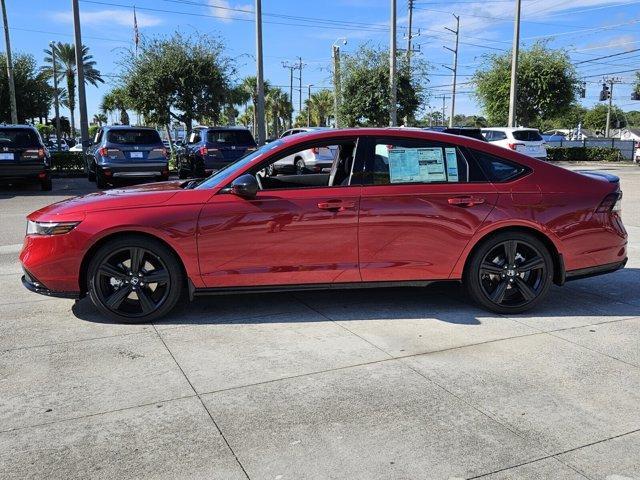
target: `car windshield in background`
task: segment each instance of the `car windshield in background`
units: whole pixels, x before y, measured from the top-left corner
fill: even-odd
[[[26,147],[39,146],[39,141],[36,133],[32,130],[27,128],[23,129],[15,128],[0,128],[0,146],[3,147],[22,148]]]
[[[126,130],[111,130],[108,132],[107,141],[111,143],[127,145],[134,145],[157,144],[162,142],[157,131],[151,130]]]
[[[522,141],[542,141],[543,139],[539,132],[536,130],[516,130],[512,132],[512,134],[515,140]]]
[[[207,142],[212,143],[234,145],[254,145],[255,142],[250,132],[245,130],[209,130],[207,133]]]

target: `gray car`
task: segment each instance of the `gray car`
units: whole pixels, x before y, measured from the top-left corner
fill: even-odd
[[[114,184],[119,180],[167,180],[169,175],[167,150],[163,143],[156,129],[145,127],[119,126],[104,126],[98,130],[92,144],[85,152],[85,171],[90,181],[96,181],[98,188],[104,188]]]

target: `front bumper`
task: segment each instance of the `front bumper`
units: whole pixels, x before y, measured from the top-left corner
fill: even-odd
[[[49,290],[48,288],[38,281],[25,270],[23,275],[21,279],[23,286],[32,292],[47,296],[62,298],[76,299],[80,298],[80,292],[61,292]]]

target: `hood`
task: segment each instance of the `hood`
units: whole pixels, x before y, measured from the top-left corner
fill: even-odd
[[[83,217],[86,212],[149,206],[160,205],[172,198],[181,188],[183,181],[169,181],[108,190],[71,198],[55,203],[31,213],[28,218],[32,220],[48,221],[63,220],[70,220],[74,217]]]

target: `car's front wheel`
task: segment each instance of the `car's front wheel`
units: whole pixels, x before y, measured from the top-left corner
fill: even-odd
[[[178,259],[165,245],[155,239],[134,235],[127,235],[107,243],[100,248],[93,257],[88,268],[88,292],[93,303],[104,315],[113,320],[126,323],[142,323],[152,321],[163,316],[173,309],[181,296],[184,282],[184,275]]]
[[[526,233],[514,232],[504,232],[491,237],[480,245],[473,254],[465,270],[463,281],[468,294],[480,305],[494,312],[505,314],[521,313],[534,307],[543,300],[553,280],[553,261],[549,250],[540,240]]]

